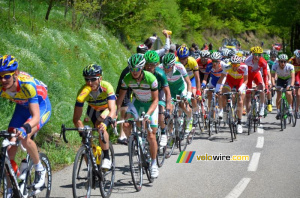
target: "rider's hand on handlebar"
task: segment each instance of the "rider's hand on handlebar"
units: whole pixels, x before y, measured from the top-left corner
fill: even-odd
[[[150,115],[146,114],[144,117],[144,121],[149,121],[150,119]]]
[[[107,126],[106,125],[104,122],[101,122],[99,126],[98,124],[98,128],[99,130],[97,131],[102,132],[103,132],[107,130]]]

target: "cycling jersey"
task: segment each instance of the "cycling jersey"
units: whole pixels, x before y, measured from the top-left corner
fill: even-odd
[[[0,96],[8,99],[16,103],[16,106],[11,120],[9,124],[9,130],[11,131],[12,129],[21,127],[24,123],[32,119],[31,114],[29,110],[29,103],[39,104],[40,116],[39,124],[37,126],[38,130],[42,128],[49,120],[51,115],[51,104],[47,94],[47,86],[42,82],[36,79],[29,74],[24,72],[20,72],[20,73],[17,77],[17,92],[11,92],[3,88],[0,83]]]
[[[296,57],[291,57],[288,62],[289,63],[293,65],[296,73],[299,72],[300,72],[300,62],[297,63],[296,61]]]
[[[205,74],[209,75],[210,73],[210,79],[209,84],[212,85],[214,86],[212,87],[216,87],[217,82],[221,76],[221,75],[223,72],[223,68],[228,66],[230,66],[226,64],[222,61],[220,61],[220,65],[218,69],[214,69],[212,64],[211,64],[206,67],[206,71]]]
[[[198,60],[197,58],[198,67],[199,65],[199,70],[201,73],[205,73],[206,69],[206,67],[213,65],[212,64],[212,60],[210,59],[207,60],[206,64],[202,64],[200,57]]]
[[[134,97],[138,100],[142,102],[149,102],[153,101],[151,92],[154,91],[156,91],[158,88],[158,83],[156,78],[152,73],[143,70],[143,77],[141,81],[139,83],[132,77],[131,73],[128,73],[124,78],[121,85],[121,89],[126,90],[129,88],[131,88],[133,92]]]
[[[248,67],[248,71],[249,75],[247,87],[250,88],[252,88],[252,81],[254,80],[256,85],[262,84],[263,83],[262,80],[260,72],[259,74],[260,68],[264,69],[263,70],[262,72],[263,74],[263,78],[264,84],[267,88],[268,84],[268,74],[267,70],[268,68],[268,64],[266,60],[262,57],[260,57],[258,63],[254,63],[253,60],[253,55],[250,55],[245,61],[245,63]]]
[[[173,69],[171,72],[167,73],[166,74],[170,89],[172,98],[176,98],[176,95],[181,95],[185,90],[186,92],[186,86],[185,82],[183,78],[187,77],[188,76],[187,72],[185,68],[180,62],[176,62],[174,66],[173,65]],[[158,67],[163,68],[163,66],[161,63]]]
[[[158,67],[156,67],[155,70],[154,74],[157,79],[158,85],[158,90],[160,90],[164,88],[164,87],[168,87],[169,85],[168,86],[168,81],[164,71],[162,71],[164,70]]]
[[[104,109],[108,108],[108,100],[116,100],[116,98],[113,87],[112,86],[109,82],[101,80],[100,85],[97,91],[91,91],[91,87],[87,85],[83,85],[78,92],[76,102],[76,106],[81,107],[83,106],[85,101],[89,103],[87,104],[94,109],[98,111],[106,110]]]
[[[230,65],[223,67],[223,71],[222,73],[227,75],[225,84],[224,88],[226,88],[230,90],[234,87],[238,90],[241,85],[243,84],[244,80],[244,76],[247,76],[248,74],[248,66],[243,63],[242,62],[236,72],[233,70],[232,65]]]
[[[47,98],[47,86],[42,82],[34,78],[29,74],[21,71],[17,78],[17,92],[11,92],[2,87],[1,83],[0,86],[0,96],[4,98],[6,98],[18,104],[28,107],[29,103],[36,103],[40,104],[41,102]]]
[[[187,62],[184,66],[188,74],[190,79],[194,77],[194,71],[198,71],[199,69],[197,62],[193,57],[189,56]],[[176,61],[180,62],[179,61],[179,58],[177,57],[176,56]]]
[[[278,62],[273,65],[271,73],[276,73],[278,77],[279,78],[285,80],[291,78],[291,74],[295,72],[294,67],[292,64],[286,63],[285,67],[282,70],[280,67]]]

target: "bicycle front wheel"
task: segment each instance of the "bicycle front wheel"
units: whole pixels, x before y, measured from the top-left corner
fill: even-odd
[[[295,127],[297,122],[297,113],[298,113],[296,108],[297,106],[297,99],[294,93],[293,94],[293,103],[292,101],[293,111],[291,116],[292,122],[292,126]]]
[[[111,162],[111,169],[102,169],[100,166],[99,171],[101,171],[101,178],[99,178],[100,183],[99,181],[100,192],[102,196],[102,197],[106,198],[110,197],[114,185],[115,171],[115,159],[113,146],[111,142],[109,142],[109,154]]]
[[[166,152],[165,158],[167,158],[171,157],[172,154],[174,150],[175,146],[176,138],[175,133],[175,129],[173,119],[170,119],[166,128],[166,132],[168,139],[165,154]]]
[[[141,155],[139,146],[135,136],[131,135],[129,139],[129,161],[131,174],[133,183],[136,190],[139,191],[141,190],[143,182],[143,173],[142,175],[143,169]]]
[[[7,173],[5,167],[2,168],[4,168],[3,173],[2,177],[3,175],[3,177],[0,182],[1,182],[0,185],[0,196],[4,198],[7,198],[7,187],[8,189],[7,182]]]
[[[186,121],[185,119],[181,128],[181,131],[179,131],[179,151],[185,151],[186,148],[188,143],[187,138],[188,134],[186,137],[185,132],[186,125]]]
[[[92,182],[92,165],[90,157],[89,157],[87,152],[85,146],[81,146],[78,151],[76,155],[73,167],[72,180],[73,196],[74,198],[89,197],[91,196]]]
[[[282,130],[286,127],[284,127],[285,117],[285,104],[283,99],[281,99],[280,106],[280,119],[281,127],[281,131],[284,131]]]
[[[50,196],[51,189],[52,185],[52,171],[50,162],[47,156],[43,153],[39,153],[39,157],[41,162],[43,166],[46,170],[45,180],[45,184],[38,190],[32,188],[28,189],[28,193],[30,197],[31,196],[35,198],[38,197],[44,197],[49,198]],[[34,165],[32,160],[30,160],[28,168],[28,170],[26,178],[26,183],[27,187],[30,186],[34,185],[35,173]]]

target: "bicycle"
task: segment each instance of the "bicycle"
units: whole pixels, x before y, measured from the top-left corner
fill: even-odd
[[[163,166],[166,154],[166,152],[167,146],[160,146],[161,137],[162,133],[161,135],[161,129],[159,125],[156,133],[157,147],[158,147],[157,151],[156,160],[157,158],[157,163],[158,167],[162,167]],[[165,136],[166,134],[168,139],[168,134],[165,128]],[[166,121],[165,119],[165,124],[167,124]]]
[[[237,106],[236,103],[238,100],[238,92],[234,91],[230,91],[232,92],[222,93],[223,96],[224,94],[227,98],[227,104],[224,110],[225,112],[228,111],[226,121],[227,119],[227,124],[229,125],[231,136],[231,141],[233,142],[235,138],[236,140],[237,127],[237,123],[236,106]],[[235,95],[235,102],[233,105],[232,97],[233,99],[233,95]],[[225,122],[224,123],[225,125]]]
[[[168,129],[168,135],[167,150],[169,150],[170,151],[166,153],[166,158],[169,158],[172,154],[176,145],[180,152],[181,151],[185,151],[186,148],[188,143],[188,136],[185,136],[185,130],[186,122],[185,118],[186,116],[184,112],[182,111],[180,115],[179,112],[179,105],[181,102],[185,102],[186,100],[180,98],[180,96],[176,96],[176,99],[171,98],[174,103],[174,108],[170,120],[169,118]]]
[[[8,155],[7,150],[8,146],[19,146],[19,141],[15,142],[10,142],[8,138],[17,137],[16,134],[4,130],[0,132],[0,137],[4,138],[1,149],[0,154],[0,160],[1,158],[0,167],[0,187],[2,196],[5,198],[7,197],[8,189],[8,183],[11,183],[12,193],[11,197],[17,198],[38,197],[45,197],[49,198],[50,196],[52,184],[52,171],[50,162],[46,154],[39,152],[40,160],[46,170],[46,174],[45,183],[41,188],[37,189],[34,188],[34,181],[35,175],[34,164],[27,152],[26,158],[27,162],[27,168],[23,171],[25,171],[25,180],[19,179],[19,184],[16,174],[13,169]]]
[[[79,131],[82,138],[82,145],[77,152],[74,162],[73,168],[72,179],[73,198],[82,197],[90,197],[91,195],[92,188],[95,190],[97,186],[99,186],[102,197],[107,198],[111,195],[114,184],[115,170],[115,159],[113,147],[110,141],[109,143],[109,151],[111,163],[111,169],[102,169],[101,167],[103,160],[102,160],[104,156],[101,147],[99,146],[96,147],[96,154],[93,150],[93,146],[95,149],[95,145],[93,143],[93,139],[96,139],[98,141],[99,136],[94,136],[92,132],[94,131],[98,131],[98,128],[92,128],[89,126],[85,126],[82,128],[66,128],[64,124],[61,127],[61,133],[65,142],[68,143],[68,141],[66,138],[66,131]],[[103,143],[107,143],[106,142],[101,132],[100,137]]]
[[[116,124],[129,123],[132,127],[131,135],[130,135],[128,143],[130,169],[133,183],[136,190],[139,191],[142,189],[143,181],[143,173],[145,172],[150,183],[151,183],[155,180],[151,177],[150,169],[151,165],[151,159],[150,155],[149,144],[146,137],[147,137],[147,132],[144,128],[142,123],[141,126],[138,130],[137,124],[135,123],[140,122],[144,121],[144,114],[143,112],[141,116],[139,119],[135,120],[131,118],[127,120],[116,121]],[[147,121],[147,128],[149,132],[152,132],[152,128],[151,130],[150,125]]]
[[[277,90],[281,92],[280,107],[280,121],[281,131],[286,128],[286,122],[288,118],[289,120],[289,125],[292,121],[292,126],[295,127],[297,119],[296,102],[296,96],[294,92],[294,89],[287,90],[285,84],[284,88],[279,88],[281,89]],[[293,109],[291,113],[288,111],[289,107],[289,105],[286,96],[286,92],[288,91],[292,91],[292,97],[293,102],[292,103],[292,107]]]
[[[205,94],[202,94],[202,98],[200,100],[195,98],[193,98],[197,100],[198,109],[197,113],[193,114],[193,127],[197,127],[195,126],[199,125],[199,135],[204,132],[204,129],[207,128],[206,117],[206,109],[207,109],[206,105]]]
[[[219,113],[218,101],[217,103],[216,98],[215,88],[210,88],[206,90],[212,92],[212,97],[211,102],[210,109],[208,113],[208,129],[209,137],[211,136],[213,125],[215,130],[216,135],[219,132],[220,128],[220,120],[218,115]]]
[[[260,118],[261,116],[259,115],[260,105],[260,101],[259,97],[261,92],[263,92],[262,90],[252,89],[248,89],[246,90],[251,92],[251,107],[249,112],[247,116],[248,116],[247,120],[248,130],[248,135],[250,135],[250,133],[252,130],[252,124],[253,126],[254,132],[256,132],[258,127],[260,124]]]

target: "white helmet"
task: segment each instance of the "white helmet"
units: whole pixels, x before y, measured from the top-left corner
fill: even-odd
[[[220,52],[213,52],[210,57],[211,59],[216,60],[220,60],[222,57]]]
[[[288,56],[285,54],[280,54],[278,58],[280,60],[288,60]]]
[[[241,57],[237,55],[235,55],[230,58],[230,62],[234,64],[239,64],[241,61]]]

